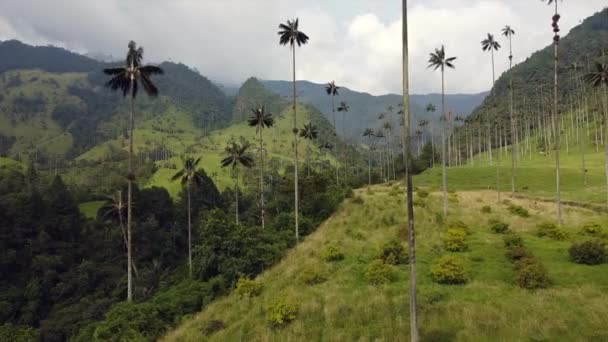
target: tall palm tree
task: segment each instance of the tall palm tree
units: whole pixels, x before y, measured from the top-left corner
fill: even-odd
[[[434,70],[440,69],[442,77],[442,117],[446,118],[445,105],[445,67],[453,69],[455,68],[453,63],[457,57],[448,57],[447,59],[444,46],[442,45],[440,49],[435,49],[435,52],[430,53],[429,63],[428,68],[434,67]],[[446,140],[445,136],[446,132],[446,125],[444,120],[442,131],[442,178],[443,200],[443,212],[447,217],[448,210],[447,187],[446,158]]]
[[[334,129],[334,144],[338,145],[337,144],[337,128],[335,116],[335,96],[339,96],[339,91],[340,87],[335,84],[335,81],[330,81],[327,85],[325,89],[327,94],[331,96],[332,104],[331,102],[332,108],[332,117]],[[336,175],[336,184],[339,184],[339,169],[338,162],[336,159],[336,169],[335,167]]]
[[[418,342],[418,337],[417,313],[416,264],[415,231],[414,219],[413,198],[413,189],[410,158],[411,154],[411,119],[409,89],[409,62],[408,39],[408,29],[407,0],[402,0],[402,47],[403,89],[403,108],[404,140],[402,146],[403,158],[405,163],[406,177],[407,212],[408,216],[408,236],[409,256],[410,284],[409,288],[410,338],[411,342]]]
[[[136,180],[132,167],[134,118],[133,103],[138,93],[138,89],[140,84],[148,95],[154,97],[158,96],[158,89],[151,80],[151,76],[155,74],[162,74],[163,70],[157,66],[147,65],[142,65],[144,52],[143,47],[138,47],[134,41],[130,41],[128,45],[128,50],[124,67],[112,68],[103,69],[104,73],[113,77],[105,85],[115,91],[122,91],[123,97],[129,96],[129,137],[128,170],[127,219],[128,265],[127,275],[128,281],[127,298],[128,302],[132,300],[132,254],[131,237],[132,215],[132,183]]]
[[[393,177],[396,177],[395,174],[394,160],[393,155],[393,151],[391,146],[392,138],[393,126],[390,121],[385,121],[382,127],[387,133],[388,137],[387,146],[389,155],[387,156],[388,158],[388,164],[389,170],[388,168],[389,179],[391,179],[390,175],[391,167],[393,172]]]
[[[559,124],[559,120],[557,119],[558,111],[558,65],[559,61],[558,56],[558,49],[560,38],[559,31],[560,31],[558,23],[561,17],[558,13],[558,0],[541,0],[549,5],[554,4],[555,8],[554,16],[552,18],[552,26],[554,34],[553,40],[554,50],[554,65],[553,110],[552,122],[554,127],[556,128],[555,141],[556,169],[556,193],[557,215],[557,221],[560,226],[562,223],[562,207],[561,202],[560,179],[560,136],[561,134]]]
[[[318,131],[317,127],[310,122],[309,123],[304,125],[303,128],[301,128],[299,132],[299,136],[309,141],[309,143],[314,140],[318,137]],[[307,149],[308,169],[308,176],[310,176],[310,152],[311,150],[309,145]]]
[[[370,128],[366,128],[363,133],[363,137],[367,137],[368,139],[368,187],[371,186],[371,154],[372,140],[375,136],[375,134],[374,130]]]
[[[517,142],[514,136],[515,132],[514,111],[514,103],[513,96],[514,98],[513,79],[512,72],[510,72],[510,83],[509,87],[510,93],[510,117],[512,154],[511,155],[511,190],[513,194],[515,191],[515,182],[516,178],[515,169],[515,165],[517,146]],[[508,38],[509,42],[509,71],[511,71],[513,63],[512,38],[515,32],[508,24],[502,29],[502,35]]]
[[[260,108],[255,108],[251,110],[253,114],[248,121],[249,127],[256,127],[256,131],[259,135],[260,151],[259,149],[260,157],[260,196],[261,216],[262,228],[265,228],[265,212],[264,189],[264,155],[263,136],[262,132],[264,128],[271,128],[274,124],[274,120],[271,113],[265,111],[265,105]]]
[[[349,112],[350,108],[348,104],[344,101],[343,100],[337,110],[342,114],[342,135],[343,139],[346,139],[345,128],[346,127],[345,114]],[[347,176],[348,165],[347,164],[346,154],[345,152],[343,156],[344,158],[344,168],[345,174],[344,172],[345,182],[347,182],[348,181]]]
[[[279,30],[278,35],[280,36],[279,45],[289,45],[292,51],[292,55],[293,61],[292,65],[293,75],[293,105],[294,119],[293,123],[294,145],[294,152],[295,156],[294,161],[295,170],[294,185],[295,213],[295,231],[296,241],[299,241],[299,221],[298,214],[299,208],[298,201],[299,197],[298,186],[298,143],[297,136],[298,130],[297,125],[296,94],[296,77],[295,66],[296,62],[295,53],[296,45],[299,47],[308,43],[309,37],[303,32],[299,30],[299,18],[294,20],[288,20],[286,24],[281,23],[279,26]]]
[[[192,183],[199,185],[203,179],[203,177],[201,173],[196,170],[200,161],[200,158],[195,159],[190,157],[183,159],[183,168],[172,176],[171,181],[181,179],[182,186],[186,186],[187,190],[188,219],[188,249],[189,271],[190,278],[192,276],[192,249],[191,218],[191,193]]]
[[[494,51],[498,51],[501,46],[494,38],[492,34],[488,33],[486,39],[482,40],[481,44],[483,51],[488,51],[491,53],[492,63],[492,83],[491,98],[492,108],[496,105],[494,97],[495,74]],[[499,147],[499,151],[497,155],[496,180],[496,186],[498,202],[499,204],[501,199],[500,186],[500,162],[501,158],[500,151],[500,145]],[[491,135],[488,130],[489,147],[490,151],[490,157],[492,154]],[[488,123],[490,122],[491,118],[488,118]],[[498,112],[493,114],[498,115]]]
[[[253,165],[253,158],[247,154],[248,144],[241,145],[233,141],[226,146],[225,151],[228,155],[223,159],[221,161],[221,167],[225,167],[230,166],[234,172],[235,182],[236,216],[236,224],[239,225],[239,191],[238,187],[239,175],[239,166],[242,166],[246,168],[251,168]]]
[[[432,121],[431,124],[431,130],[430,135],[431,133],[432,160],[432,164],[434,168],[435,162],[435,155],[434,136],[434,131]],[[429,103],[426,107],[426,111],[430,114],[435,112],[436,111],[436,107],[433,103]]]
[[[604,128],[605,132],[604,136],[608,137],[608,63],[596,63],[596,71],[591,72],[585,75],[584,80],[595,87],[602,87],[603,91],[604,113]],[[606,180],[607,202],[607,209],[608,207],[608,139],[606,137],[604,141],[605,145],[605,174]]]

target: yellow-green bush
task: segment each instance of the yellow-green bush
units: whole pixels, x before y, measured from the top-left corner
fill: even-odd
[[[427,198],[429,196],[429,192],[425,190],[421,189],[418,189],[416,193],[417,193],[417,195],[421,198]]]
[[[434,281],[441,284],[465,284],[468,280],[463,260],[458,257],[450,255],[445,255],[435,261],[431,267],[431,276]]]
[[[365,273],[367,279],[371,284],[375,285],[379,285],[391,282],[395,280],[396,276],[391,266],[386,264],[381,260],[373,260],[368,266]]]
[[[540,237],[548,237],[555,240],[562,241],[568,238],[567,232],[561,228],[557,227],[555,224],[548,222],[537,225],[537,229],[536,234]]]
[[[344,259],[344,255],[342,251],[337,247],[333,245],[328,245],[323,251],[321,256],[323,260],[327,261],[328,262],[334,262],[339,261]]]
[[[443,243],[446,250],[452,252],[461,252],[467,250],[467,246],[465,242],[466,236],[466,231],[458,228],[449,228],[442,236]]]
[[[312,267],[307,267],[309,268],[305,268],[300,274],[299,277],[300,281],[308,285],[314,285],[322,283],[326,281],[326,277],[322,274],[322,272],[317,269]]]
[[[288,302],[285,298],[280,298],[266,306],[266,321],[271,327],[276,328],[281,328],[285,326],[291,322],[296,319],[298,310],[298,305]]]
[[[263,286],[259,283],[253,280],[249,279],[245,277],[241,277],[237,282],[235,290],[235,293],[241,297],[255,297],[261,294]]]
[[[580,230],[580,234],[593,237],[599,237],[603,235],[604,231],[602,227],[598,224],[593,223],[590,223],[583,225]]]
[[[379,257],[383,262],[387,264],[394,265],[404,264],[408,262],[408,254],[403,246],[397,239],[393,239],[384,244]]]

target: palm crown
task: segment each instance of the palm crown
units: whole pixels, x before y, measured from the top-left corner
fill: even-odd
[[[366,128],[363,133],[363,136],[366,137],[371,137],[375,136],[374,130],[370,128]]]
[[[496,51],[500,49],[501,45],[495,40],[493,35],[489,33],[488,32],[486,40],[485,38],[481,43],[483,51],[489,51],[494,50]]]
[[[512,29],[510,25],[506,25],[502,30],[502,35],[506,37],[510,37],[514,35],[515,35],[515,31]]]
[[[336,96],[339,95],[339,91],[340,87],[336,86],[335,81],[331,81],[330,84],[329,82],[325,88],[328,95]]]
[[[235,142],[230,142],[224,151],[229,155],[221,160],[221,166],[224,167],[230,166],[234,169],[240,165],[244,166],[248,168],[253,166],[253,158],[247,154],[248,144],[241,145]]]
[[[163,74],[163,70],[157,66],[147,65],[142,65],[143,55],[144,51],[142,47],[138,47],[134,41],[131,41],[128,46],[128,52],[126,58],[126,66],[118,68],[107,68],[103,70],[106,75],[114,76],[105,84],[113,90],[122,90],[123,96],[127,96],[130,90],[133,98],[137,97],[138,87],[140,82],[148,96],[158,96],[158,90],[151,80],[151,75],[156,74]]]
[[[339,108],[338,107],[338,112],[348,112],[350,108],[346,102],[342,101]]]
[[[271,113],[265,111],[265,105],[260,108],[252,108],[252,115],[248,121],[248,125],[251,127],[256,127],[256,132],[264,128],[268,128],[274,126],[274,120]]]
[[[309,123],[304,125],[304,126],[301,130],[300,128],[299,136],[306,139],[311,140],[312,140],[316,139],[318,135],[318,131],[316,126],[309,122]]]
[[[436,108],[434,104],[430,103],[429,103],[426,108],[426,111],[429,112],[435,112],[436,110]]]
[[[434,70],[441,68],[442,72],[446,66],[450,68],[455,68],[452,62],[458,58],[456,57],[452,57],[446,58],[445,47],[442,45],[440,49],[435,49],[436,52],[430,53],[430,57],[428,63],[429,63],[428,68],[434,67]]]
[[[280,37],[280,45],[289,45],[293,48],[296,44],[299,46],[307,44],[309,37],[303,32],[299,31],[299,19],[296,18],[295,20],[288,20],[286,24],[282,23],[279,26],[279,30],[278,34]]]
[[[182,185],[189,184],[193,182],[198,185],[199,185],[203,178],[202,174],[197,171],[197,168],[201,158],[195,159],[191,157],[183,159],[183,169],[174,174],[171,180],[174,181],[181,178]]]
[[[608,64],[596,63],[596,71],[588,73],[584,76],[584,80],[595,87],[598,87],[602,85],[608,86]]]

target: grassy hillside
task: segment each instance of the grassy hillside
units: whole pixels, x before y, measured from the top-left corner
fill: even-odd
[[[494,193],[479,191],[450,194],[452,209],[448,226],[460,219],[471,233],[466,237],[467,251],[459,253],[446,253],[440,239],[445,233],[445,225],[438,224],[437,217],[441,202],[439,193],[432,193],[427,199],[417,195],[416,219],[417,227],[419,302],[419,322],[423,340],[434,341],[503,341],[528,340],[543,341],[602,340],[608,338],[608,331],[603,318],[608,312],[608,265],[583,266],[569,262],[567,249],[572,242],[586,240],[579,232],[580,225],[590,222],[606,225],[606,218],[587,210],[568,207],[565,216],[567,237],[563,242],[535,235],[537,225],[555,210],[554,205],[525,199],[510,199],[511,204],[521,205],[531,213],[529,219],[511,215],[506,205],[492,205],[490,214],[482,214],[481,208],[493,202]],[[383,285],[371,285],[366,271],[373,260],[377,259],[384,243],[399,237],[403,244],[405,219],[402,187],[388,185],[358,190],[355,198],[362,199],[346,201],[337,213],[301,244],[289,253],[280,264],[264,273],[254,281],[262,286],[260,295],[250,298],[232,294],[209,305],[200,313],[166,336],[163,341],[361,341],[365,340],[408,341],[408,269],[406,265],[388,266],[393,280]],[[510,224],[511,230],[523,237],[524,243],[546,268],[551,284],[548,289],[530,291],[516,286],[513,266],[506,257],[503,236],[489,231],[490,219],[500,219]],[[463,259],[468,283],[464,285],[440,285],[433,282],[430,273],[431,265],[443,254],[455,255]],[[281,328],[272,328],[267,321],[268,307],[280,299],[297,310],[294,321]],[[334,246],[345,255],[342,261],[325,262],[323,255],[329,246]],[[306,285],[302,275],[318,274],[318,285]]]

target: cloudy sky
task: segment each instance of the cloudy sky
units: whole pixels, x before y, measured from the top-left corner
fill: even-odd
[[[250,76],[266,79],[291,79],[289,48],[278,46],[277,24],[299,16],[302,30],[311,37],[310,44],[298,50],[297,77],[321,83],[333,80],[352,89],[378,94],[400,91],[401,25],[400,0],[77,0],[1,0],[0,5],[0,40],[17,39],[39,45],[52,44],[80,52],[100,52],[114,56],[123,56],[128,40],[135,40],[144,47],[148,61],[179,61],[197,68],[201,73],[218,82],[237,85]],[[522,61],[533,52],[551,42],[550,21],[553,9],[537,0],[410,0],[411,87],[415,93],[437,92],[440,88],[440,75],[426,68],[429,51],[445,43],[448,56],[457,56],[457,69],[447,74],[446,87],[448,93],[471,93],[490,89],[491,56],[482,53],[479,43],[488,31],[499,36],[501,27],[508,23],[515,29],[514,52],[516,62]],[[606,5],[606,0],[579,0],[560,2],[562,17],[561,25],[564,33]],[[508,66],[508,43],[500,36],[504,49],[497,54],[497,73],[503,72]]]

